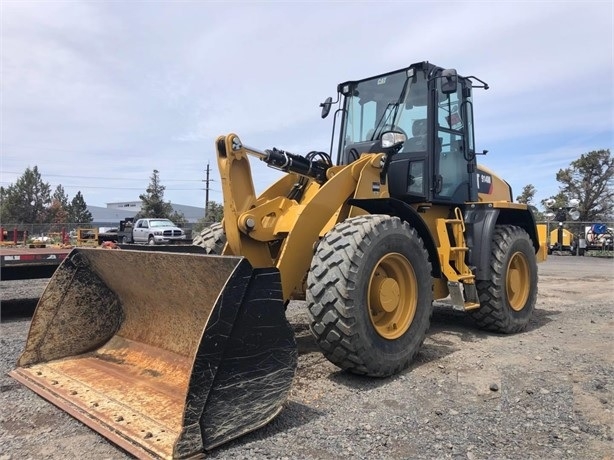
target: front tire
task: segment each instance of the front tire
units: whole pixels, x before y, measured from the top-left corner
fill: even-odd
[[[535,308],[537,293],[537,266],[534,247],[526,231],[516,226],[496,226],[492,242],[490,265],[491,271],[490,279],[477,281],[477,289],[481,305],[479,309],[471,311],[471,317],[480,328],[491,331],[502,333],[514,333],[523,330],[529,322]]]
[[[306,298],[312,320],[310,329],[326,358],[339,367],[353,373],[377,377],[384,377],[395,374],[409,366],[422,344],[429,326],[432,312],[432,290],[431,265],[422,241],[415,230],[398,218],[382,215],[368,215],[351,218],[335,226],[319,243],[308,274]]]
[[[155,245],[155,240],[153,236],[150,236],[148,240],[148,244],[152,246]]]

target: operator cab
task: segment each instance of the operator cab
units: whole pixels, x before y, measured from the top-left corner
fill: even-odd
[[[394,155],[389,166],[387,178],[391,196],[407,202],[433,202],[460,203],[477,200],[476,171],[471,93],[472,84],[471,79],[458,76],[454,70],[445,70],[424,61],[400,70],[362,80],[343,83],[338,86],[338,92],[343,96],[341,110],[342,116],[338,152],[337,164],[347,164],[357,159],[364,152],[382,152],[380,140],[382,133],[389,131],[402,132],[407,138],[399,152]],[[332,101],[328,100],[322,106],[328,110]]]

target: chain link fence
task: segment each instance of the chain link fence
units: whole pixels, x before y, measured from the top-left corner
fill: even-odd
[[[37,240],[41,240],[47,243],[56,244],[69,243],[70,238],[75,236],[77,229],[95,229],[102,233],[110,231],[119,228],[117,220],[110,222],[82,223],[53,223],[35,224],[13,223],[4,223],[0,224],[1,232],[0,242],[12,242],[16,244],[27,244]],[[188,238],[192,238],[192,228],[197,224],[193,223],[187,223],[180,226],[185,232]]]
[[[547,242],[550,247],[555,247],[559,240],[563,241],[566,237],[560,238],[559,234],[565,230],[571,233],[571,238],[572,252],[579,255],[583,255],[589,252],[593,253],[597,252],[606,253],[610,256],[614,251],[614,222],[586,222],[567,220],[569,221],[546,221],[537,223],[546,225],[547,229]]]
[[[19,244],[31,242],[36,239],[44,239],[52,243],[63,243],[62,238],[75,234],[78,228],[85,229],[96,228],[99,232],[103,232],[118,228],[118,221],[86,223],[51,223],[39,224],[5,223],[0,224],[2,231],[2,241],[8,242],[12,241]],[[560,227],[570,232],[573,236],[574,246],[582,248],[584,243],[587,250],[612,250],[614,231],[614,222],[543,221],[538,223],[546,225],[547,229],[548,244],[551,244],[552,232]],[[208,224],[198,223],[187,223],[181,225],[188,238],[194,238]]]

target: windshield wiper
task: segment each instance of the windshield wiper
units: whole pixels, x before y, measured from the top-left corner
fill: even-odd
[[[375,128],[370,140],[373,141],[379,136],[380,124],[382,128],[383,128],[393,112],[394,111],[389,109],[392,107],[395,107],[393,121],[396,116],[396,112],[398,109],[398,103],[388,103],[383,113],[375,127]]]
[[[402,90],[398,99],[395,103],[388,103],[377,124],[376,125],[373,133],[370,140],[372,141],[378,138],[381,133],[379,131],[385,127],[388,120],[391,114],[393,115],[392,117],[393,123],[396,118],[400,104],[404,101],[410,77],[407,77],[404,83]],[[389,111],[392,106],[394,108]]]

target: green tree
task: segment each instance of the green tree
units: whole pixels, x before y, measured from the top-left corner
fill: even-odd
[[[210,223],[221,222],[223,218],[223,214],[224,210],[223,205],[214,201],[209,201],[208,206],[206,210],[205,217],[206,221]]]
[[[0,223],[6,223],[10,221],[10,213],[6,205],[7,193],[7,189],[2,186],[0,186]]]
[[[48,221],[52,223],[68,223],[70,215],[70,205],[68,197],[62,185],[58,185],[51,197],[51,204],[48,208]]]
[[[64,209],[68,209],[69,205],[69,199],[62,185],[61,184],[56,187],[51,197],[52,200],[56,200]]]
[[[0,213],[3,222],[26,223],[43,223],[48,221],[48,212],[47,208],[51,203],[50,188],[49,184],[43,181],[36,165],[31,170],[28,166],[23,174],[16,180],[15,184],[11,184],[5,189],[3,188],[1,195],[1,205],[2,209]]]
[[[183,213],[173,209],[172,213],[170,214],[169,219],[174,223],[179,226],[182,226],[188,223],[186,218],[184,214]]]
[[[198,220],[196,224],[192,227],[193,234],[198,234],[205,228],[216,222],[221,222],[223,218],[223,205],[214,201],[210,201],[208,204],[208,208],[205,217]]]
[[[526,205],[531,205],[532,203],[537,190],[535,188],[532,184],[527,184],[529,185],[525,185],[520,195],[516,197],[516,201],[519,203],[528,204]]]
[[[87,208],[84,198],[80,191],[78,191],[74,198],[73,198],[69,207],[69,218],[70,222],[82,224],[87,223],[91,223],[93,219],[92,215]]]
[[[543,213],[539,211],[537,207],[533,203],[534,197],[537,191],[537,190],[532,184],[528,184],[523,187],[521,194],[516,197],[516,202],[528,205],[534,215],[535,221],[542,221],[546,219]]]
[[[57,199],[53,199],[51,205],[47,208],[48,214],[48,221],[51,223],[58,224],[69,223],[69,213],[61,204]]]
[[[172,203],[164,201],[164,194],[165,186],[161,185],[159,177],[159,171],[154,169],[148,186],[145,194],[138,195],[142,203],[142,207],[135,217],[136,219],[149,217],[160,218],[170,218],[173,212]]]
[[[586,222],[605,220],[612,217],[614,202],[614,159],[611,155],[609,149],[603,149],[582,154],[578,159],[571,162],[569,167],[558,171],[555,179],[561,184],[559,195],[553,198],[557,199],[560,195],[564,197],[566,204],[572,199],[578,199],[580,203],[578,207],[580,214],[579,220]]]

